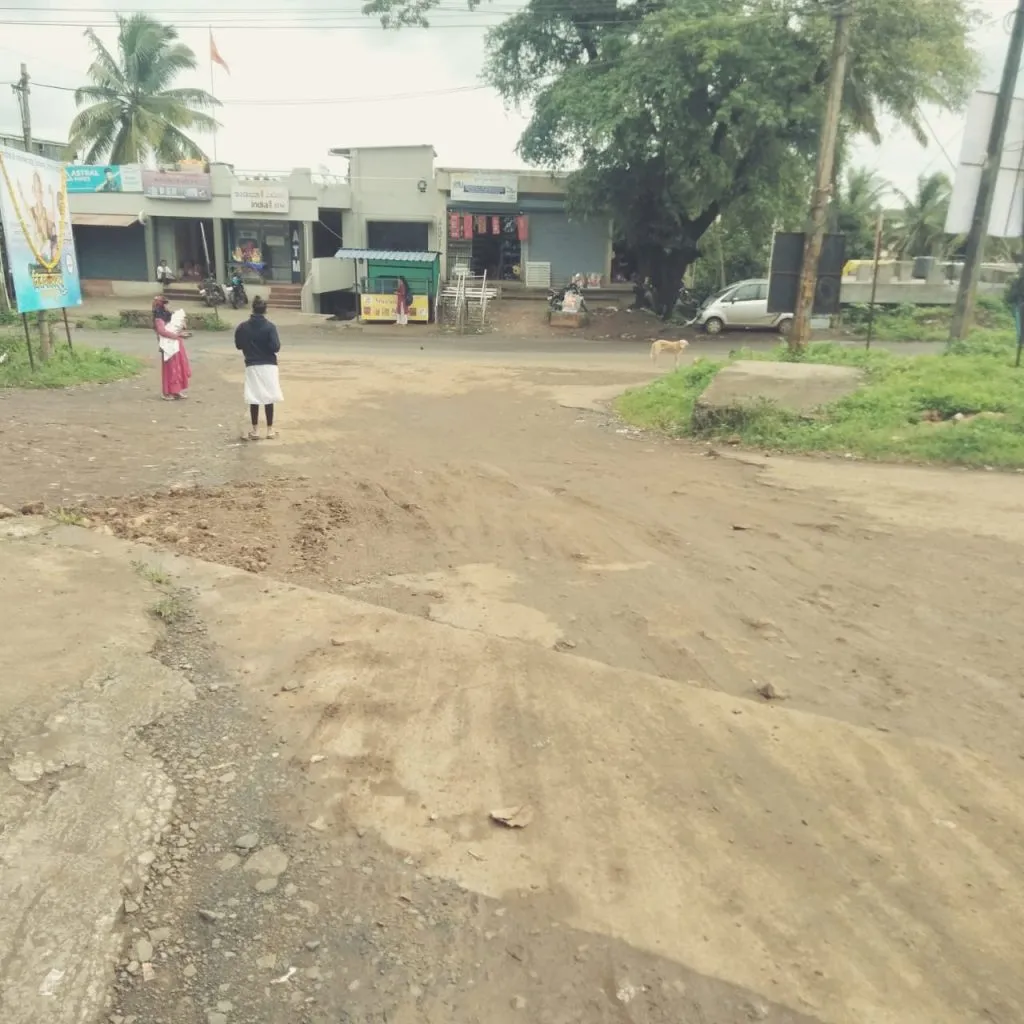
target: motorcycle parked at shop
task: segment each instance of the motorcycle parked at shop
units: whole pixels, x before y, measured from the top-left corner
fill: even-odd
[[[212,276],[208,276],[202,283],[199,288],[199,295],[208,307],[215,307],[218,305],[226,303],[227,297],[223,286]]]
[[[248,305],[248,296],[242,280],[239,274],[236,272],[232,274],[230,283],[231,287],[230,297],[230,302],[233,309],[237,309]]]

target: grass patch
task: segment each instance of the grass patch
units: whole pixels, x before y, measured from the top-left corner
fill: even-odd
[[[50,359],[45,364],[39,361],[37,341],[33,338],[33,350],[36,360],[35,370],[31,368],[24,338],[16,333],[2,332],[0,339],[0,388],[60,388],[89,383],[106,383],[136,375],[143,369],[143,363],[134,357],[115,352],[107,348],[97,349],[79,345],[71,352],[64,341],[56,342]]]
[[[953,311],[953,306],[921,306],[905,304],[897,306],[876,306],[872,339],[882,342],[944,342],[948,341]],[[985,294],[978,296],[975,305],[974,326],[977,331],[1006,333],[1009,340],[1015,339],[1015,328],[1012,314],[1003,297]],[[866,304],[854,304],[843,308],[842,317],[843,326],[857,336],[866,337],[870,307]]]
[[[62,506],[58,508],[50,510],[48,514],[55,522],[61,525],[72,526],[80,526],[85,522],[86,518],[81,510],[75,508]]]
[[[181,622],[187,617],[188,609],[184,598],[176,594],[168,594],[162,598],[150,608],[150,613],[166,625],[173,625]]]
[[[802,358],[808,362],[861,367],[866,383],[858,392],[809,416],[794,415],[768,403],[750,406],[727,424],[694,430],[693,411],[698,397],[725,362],[701,361],[620,397],[617,411],[630,423],[680,436],[733,439],[750,446],[790,452],[848,453],[874,459],[947,463],[969,466],[1024,467],[1024,369],[1013,368],[1015,342],[1001,330],[981,330],[947,352],[909,357],[824,343],[810,345]],[[780,360],[790,358],[784,346],[770,353],[735,352],[734,358]]]
[[[131,562],[133,569],[141,578],[154,585],[163,587],[170,586],[173,581],[171,576],[165,571],[156,566],[139,560]]]

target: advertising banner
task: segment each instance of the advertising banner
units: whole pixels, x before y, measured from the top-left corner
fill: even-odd
[[[80,305],[82,301],[81,287],[71,228],[63,165],[36,155],[0,147],[0,216],[4,228],[9,268],[19,313],[27,313]]]
[[[69,165],[65,167],[68,193],[76,194],[85,193],[143,193],[142,171],[140,165],[136,164],[107,166],[103,165]]]
[[[232,211],[238,213],[264,213],[288,215],[290,204],[289,189],[285,186],[247,183],[237,183],[232,187],[231,198]]]
[[[213,201],[211,176],[206,172],[164,171],[142,170],[143,191],[148,198],[194,201]]]
[[[393,322],[397,320],[397,309],[396,296],[392,294],[361,294],[360,299],[360,315],[363,320],[368,321]],[[408,314],[409,322],[421,322],[425,323],[429,321],[429,301],[427,295],[413,295],[410,299]]]
[[[453,175],[451,179],[450,197],[453,202],[464,201],[515,204],[518,200],[518,177],[515,173],[508,174],[492,173],[494,174]]]

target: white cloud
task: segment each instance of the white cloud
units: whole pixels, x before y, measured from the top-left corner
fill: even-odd
[[[328,165],[327,149],[338,146],[432,142],[442,166],[520,167],[514,148],[526,119],[505,109],[496,93],[480,86],[485,27],[497,23],[519,0],[500,0],[470,13],[459,0],[443,0],[433,29],[384,32],[375,22],[360,15],[358,0],[341,7],[313,0],[286,6],[282,0],[208,0],[203,4],[193,0],[146,10],[178,25],[183,39],[196,51],[202,69],[186,85],[211,88],[207,25],[211,23],[219,51],[231,68],[231,76],[215,68],[215,93],[225,104],[219,114],[218,156],[248,170]],[[43,83],[72,87],[82,83],[90,57],[81,26],[93,20],[111,47],[115,31],[99,24],[113,21],[113,7],[89,8],[89,0],[13,0],[26,10],[0,13],[1,20],[25,19],[37,24],[0,27],[0,81],[14,81],[24,60],[36,84],[32,96],[34,134],[41,138],[64,139],[75,108],[70,93],[41,88]],[[963,120],[960,115],[931,111],[927,113],[935,138],[925,147],[891,124],[881,147],[862,142],[855,148],[854,161],[876,169],[897,187],[911,192],[919,174],[941,168],[951,170],[939,142],[954,162],[958,156]],[[976,0],[987,22],[975,39],[983,58],[983,87],[996,87],[1008,39],[1005,21],[1016,0]],[[5,88],[0,89],[0,131],[17,130],[19,121],[13,95]],[[346,100],[305,106],[281,101],[311,98]],[[403,98],[381,101],[378,97],[398,95]]]
[[[853,163],[874,169],[897,189],[913,195],[919,175],[943,171],[953,178],[963,136],[964,115],[926,108],[925,112],[931,131],[928,146],[922,148],[910,133],[889,123],[885,127],[884,139],[880,147],[862,139],[852,153]],[[1016,0],[977,0],[976,5],[983,18],[983,25],[975,32],[974,43],[981,58],[982,76],[978,87],[993,90],[998,88],[1009,38],[1009,18],[1016,7]]]
[[[217,156],[245,169],[280,169],[328,164],[327,149],[340,146],[433,143],[440,165],[511,167],[523,165],[513,151],[526,119],[506,111],[494,90],[480,87],[485,28],[501,19],[490,12],[472,13],[446,0],[433,29],[384,32],[374,20],[360,16],[357,2],[341,8],[263,0],[263,8],[234,0],[212,0],[203,6],[192,0],[161,9],[159,3],[146,12],[178,25],[181,37],[196,53],[202,69],[177,84],[210,89],[209,23],[219,51],[232,73],[214,67],[214,92],[224,105],[217,114],[222,126],[217,139]],[[0,81],[13,83],[24,60],[33,81],[31,100],[34,136],[65,141],[75,107],[71,93],[44,88],[44,84],[72,87],[82,84],[91,55],[81,27],[92,22],[112,50],[115,42],[112,7],[101,12],[81,0],[55,0],[29,8],[32,0],[17,0],[27,11],[0,13],[2,20],[25,19],[37,24],[0,27]],[[0,132],[21,130],[14,95],[6,87],[0,90]],[[316,99],[307,106],[293,101]]]

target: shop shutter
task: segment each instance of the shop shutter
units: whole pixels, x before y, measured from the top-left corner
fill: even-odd
[[[605,219],[569,220],[566,214],[558,212],[529,213],[529,250],[528,257],[531,262],[546,262],[551,264],[551,280],[553,285],[565,284],[576,274],[601,274],[603,279],[607,272],[609,225]]]

